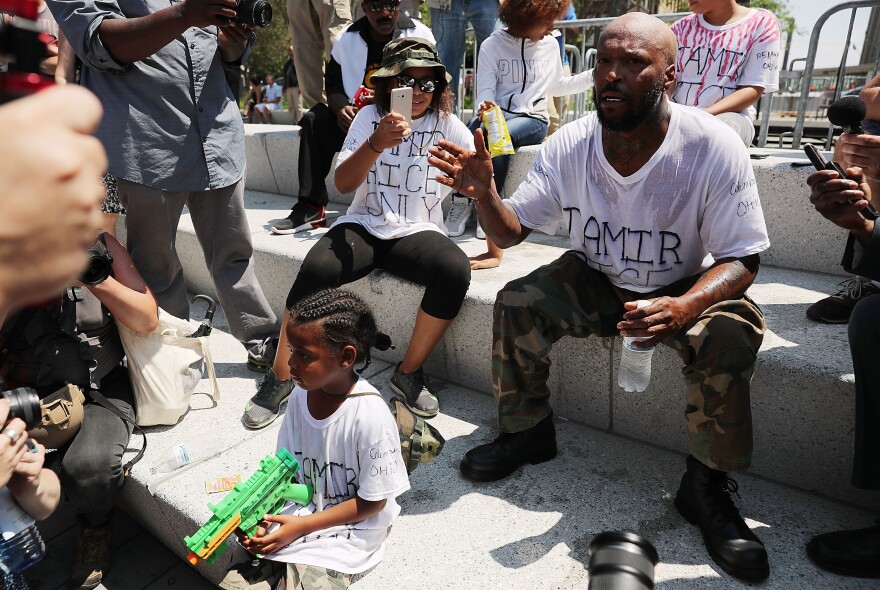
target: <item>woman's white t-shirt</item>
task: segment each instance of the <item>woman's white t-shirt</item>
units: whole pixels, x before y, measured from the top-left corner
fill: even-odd
[[[369,172],[365,181],[357,188],[352,202],[346,214],[337,219],[336,223],[357,223],[363,226],[373,235],[381,239],[400,238],[426,230],[445,232],[441,203],[453,189],[437,182],[438,169],[428,164],[429,148],[438,144],[439,140],[445,139],[470,150],[474,150],[473,135],[454,114],[440,114],[434,109],[420,118],[413,120],[411,134],[398,146],[383,151]],[[359,110],[349,129],[347,136],[337,159],[337,167],[362,145],[378,126],[382,116],[373,104]]]
[[[287,449],[301,465],[296,480],[314,486],[313,502],[304,507],[288,502],[280,514],[307,515],[324,510],[357,496],[368,501],[386,500],[386,505],[379,513],[360,522],[322,530],[301,538],[266,558],[277,561],[317,566],[352,574],[362,572],[379,563],[384,555],[384,544],[390,527],[400,510],[395,498],[409,489],[409,479],[400,454],[400,441],[397,428],[388,406],[380,395],[366,395],[347,398],[338,410],[326,419],[318,420],[312,417],[307,407],[307,392],[296,386],[291,394],[278,437],[277,447]],[[352,393],[379,392],[362,377],[355,385]]]
[[[582,254],[589,266],[605,274],[614,285],[644,294],[706,270],[716,259],[747,256],[768,249],[769,241],[750,157],[740,138],[726,125],[699,109],[670,103],[671,117],[664,141],[647,163],[631,176],[623,177],[608,162],[603,152],[602,127],[594,114],[565,125],[545,142],[527,178],[507,202],[512,206],[524,226],[553,234],[561,217],[569,223],[571,247]]]
[[[763,88],[765,92],[777,92],[779,75],[778,67],[781,34],[777,19],[771,12],[761,9],[752,9],[743,19],[726,25],[714,26],[705,21],[704,16],[695,14],[684,18],[671,25],[678,43],[676,63],[676,87],[672,99],[677,103],[706,109],[743,86],[755,86]],[[751,107],[741,112],[745,116],[754,116],[755,109]]]

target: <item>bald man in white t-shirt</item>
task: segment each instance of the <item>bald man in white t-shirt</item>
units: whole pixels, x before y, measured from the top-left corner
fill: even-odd
[[[444,141],[428,161],[445,174],[438,181],[473,199],[487,235],[503,248],[518,244],[536,228],[553,233],[560,219],[568,221],[572,249],[554,262],[506,285],[499,293],[494,307],[492,377],[501,433],[496,440],[468,451],[459,467],[465,477],[479,481],[499,480],[526,464],[551,460],[557,451],[548,384],[551,346],[563,336],[622,336],[646,339],[633,345],[643,350],[664,342],[677,350],[685,366],[686,417],[691,453],[674,503],[684,518],[701,529],[709,555],[725,572],[754,582],[770,575],[765,546],[744,522],[728,493],[729,471],[743,471],[751,465],[752,441],[750,382],[765,326],[760,309],[744,294],[757,275],[760,252],[770,246],[747,149],[733,131],[705,112],[669,102],[666,93],[674,82],[676,42],[669,28],[653,16],[633,12],[611,22],[600,37],[595,75],[596,113],[565,126],[546,141],[527,179],[507,201],[500,200],[492,178],[492,165],[480,131],[475,132],[476,153]]]

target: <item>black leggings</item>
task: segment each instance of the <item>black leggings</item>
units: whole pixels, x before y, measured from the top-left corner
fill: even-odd
[[[287,297],[286,305],[288,309],[297,301],[321,289],[341,286],[367,276],[374,269],[384,269],[404,279],[426,287],[420,308],[430,316],[446,320],[454,319],[460,310],[470,282],[470,267],[468,258],[458,246],[442,233],[428,230],[397,239],[381,239],[374,236],[358,223],[344,223],[333,226],[309,251]]]

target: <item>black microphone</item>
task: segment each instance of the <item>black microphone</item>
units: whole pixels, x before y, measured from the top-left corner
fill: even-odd
[[[864,134],[861,123],[865,118],[867,113],[867,108],[864,102],[858,96],[845,96],[832,103],[828,108],[827,117],[830,122],[835,125],[843,128],[845,133]]]

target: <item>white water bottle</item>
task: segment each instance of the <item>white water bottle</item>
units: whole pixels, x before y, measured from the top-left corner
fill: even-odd
[[[646,350],[637,349],[631,346],[631,343],[649,339],[643,338],[623,337],[623,342],[618,374],[618,385],[628,392],[636,391],[643,392],[649,384],[651,375],[651,363],[654,347]],[[637,302],[639,308],[649,305],[649,301],[641,300]]]
[[[3,487],[0,491],[0,574],[5,575],[22,571],[45,556],[45,546],[34,520],[19,507],[8,488]]]
[[[151,474],[162,473],[168,473],[174,471],[191,463],[193,459],[190,449],[183,443],[179,443],[162,451],[162,460],[151,468]]]

